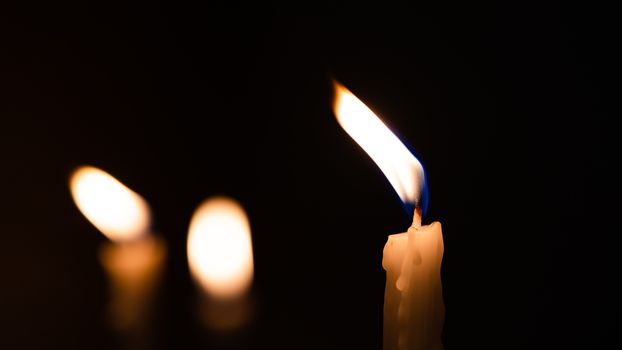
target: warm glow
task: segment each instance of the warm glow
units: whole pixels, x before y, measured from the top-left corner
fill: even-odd
[[[232,199],[221,197],[206,200],[195,212],[190,223],[187,245],[188,259],[191,272],[196,280],[212,295],[221,298],[235,298],[245,293],[250,286],[253,276],[253,258],[250,227],[247,217],[242,207]]]
[[[335,81],[335,91],[334,112],[340,125],[365,151],[380,168],[404,203],[419,204],[424,184],[424,174],[422,165],[407,148],[371,110],[345,87]]]
[[[71,193],[76,204],[84,216],[109,239],[116,242],[131,241],[147,233],[150,225],[150,211],[148,205],[144,199],[107,173],[97,168],[89,166],[84,166],[79,168],[71,175],[70,182]]]

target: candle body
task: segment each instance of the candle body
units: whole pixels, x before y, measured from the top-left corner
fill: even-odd
[[[216,298],[206,293],[201,293],[198,306],[199,318],[204,327],[216,332],[224,334],[227,333],[232,333],[241,329],[251,320],[254,312],[254,299],[249,295],[243,295],[228,299]]]
[[[384,325],[383,346],[384,350],[442,350],[441,334],[444,321],[445,310],[442,295],[442,289],[440,271],[444,248],[440,223],[435,222],[430,225],[418,227],[411,227],[407,232],[390,236],[384,248],[382,265],[386,272],[386,282],[384,306]]]
[[[149,317],[148,313],[161,272],[166,254],[166,247],[162,239],[149,236],[134,242],[124,243],[110,243],[103,246],[100,252],[100,260],[109,280],[110,291],[109,320],[112,327],[116,329],[139,342],[146,337],[147,325]]]

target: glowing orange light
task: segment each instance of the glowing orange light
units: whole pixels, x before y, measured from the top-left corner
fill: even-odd
[[[188,260],[191,272],[194,277],[207,292],[216,297],[226,299],[241,296],[250,288],[254,271],[250,226],[246,215],[243,209],[238,203],[231,199],[223,197],[217,197],[206,201],[195,211],[190,224],[187,245]]]
[[[89,166],[79,167],[70,177],[70,190],[76,205],[85,217],[109,239],[116,242],[132,241],[147,233],[150,225],[150,212],[147,202],[139,195],[131,190],[109,174],[97,168]]]

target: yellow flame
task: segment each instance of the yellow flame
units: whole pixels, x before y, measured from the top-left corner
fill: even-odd
[[[402,200],[409,203],[418,203],[424,184],[424,174],[422,165],[407,148],[371,110],[344,86],[334,81],[335,89],[334,113],[340,125],[375,162],[387,178]]]
[[[201,204],[194,214],[190,224],[187,245],[187,251],[190,270],[194,277],[207,292],[216,297],[226,299],[233,298],[243,295],[249,288],[252,281],[254,269],[250,227],[247,217],[242,207],[234,200],[224,197],[217,197],[208,200]]]
[[[147,202],[139,195],[131,190],[109,174],[97,168],[89,166],[83,166],[74,171],[70,178],[70,190],[77,207],[87,219],[109,239],[116,242],[131,241],[147,233],[150,225],[150,212]]]

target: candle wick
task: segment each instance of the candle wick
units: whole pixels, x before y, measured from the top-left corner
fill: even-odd
[[[413,217],[413,221],[411,227],[417,229],[421,227],[422,215],[422,211],[421,207],[417,206],[414,211]]]

